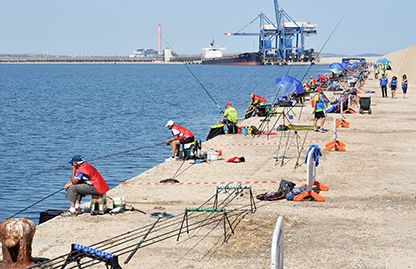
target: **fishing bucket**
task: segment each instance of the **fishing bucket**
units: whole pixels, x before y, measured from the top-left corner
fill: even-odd
[[[111,200],[113,200],[113,208],[120,208],[125,209],[126,207],[126,201],[125,197],[115,197]]]
[[[211,151],[207,152],[207,161],[213,161],[218,160],[219,156],[219,153],[215,151]]]

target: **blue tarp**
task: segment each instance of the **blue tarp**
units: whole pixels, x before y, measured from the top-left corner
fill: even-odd
[[[289,76],[282,76],[284,77],[279,77],[275,79],[275,81],[279,95],[284,96],[288,96],[292,94],[297,94],[295,95],[303,94],[304,90],[301,82],[294,78]]]

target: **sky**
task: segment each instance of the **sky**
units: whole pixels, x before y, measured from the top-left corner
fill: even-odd
[[[227,48],[226,53],[258,50],[257,37],[226,37],[223,32],[234,32],[246,25],[260,13],[266,14],[270,19],[275,20],[273,0],[211,0],[207,1],[189,0],[164,0],[154,1],[132,0],[0,0],[0,54],[35,53],[58,55],[104,55],[128,55],[136,48],[157,48],[157,25],[162,24],[164,44],[182,54],[199,54],[213,38],[217,45]],[[306,47],[319,51],[342,16],[347,14],[331,39],[323,49],[324,53],[337,53],[353,55],[365,53],[389,53],[416,44],[416,23],[412,20],[416,10],[416,0],[350,0],[346,1],[326,0],[279,0],[280,6],[295,20],[312,22],[318,24],[318,35],[306,39]],[[258,32],[258,22],[245,29],[246,32]]]

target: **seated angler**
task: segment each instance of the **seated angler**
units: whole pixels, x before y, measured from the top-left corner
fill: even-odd
[[[237,132],[237,128],[238,114],[237,110],[233,107],[232,106],[231,102],[227,102],[226,105],[226,109],[224,112],[224,118],[222,121],[222,123],[226,125],[228,130],[228,133],[231,134],[236,134]]]
[[[101,195],[106,193],[109,189],[109,187],[97,169],[90,164],[84,161],[81,155],[74,155],[69,163],[72,165],[72,171],[71,180],[67,182],[64,188],[67,192],[66,197],[70,202],[70,206],[69,210],[62,215],[67,216],[76,215],[83,212],[80,208],[80,203],[82,198],[87,195]]]
[[[195,141],[193,133],[184,127],[183,127],[179,125],[175,124],[175,122],[171,120],[169,120],[165,126],[170,129],[172,136],[173,137],[166,141],[166,144],[171,146],[172,149],[170,158],[166,159],[166,161],[176,160],[178,159],[180,146],[182,144],[186,144],[191,143]]]
[[[266,103],[267,101],[265,98],[259,95],[252,93],[251,96],[251,101],[246,112],[245,119],[252,117],[252,116],[257,114],[258,107],[261,105]]]

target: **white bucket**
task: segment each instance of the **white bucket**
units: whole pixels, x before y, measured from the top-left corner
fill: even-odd
[[[218,152],[212,151],[213,152],[209,151],[211,152],[207,152],[207,161],[213,161],[218,160],[219,155]]]
[[[125,197],[114,197],[113,200],[113,208],[121,208],[125,209],[126,205],[126,201]]]

